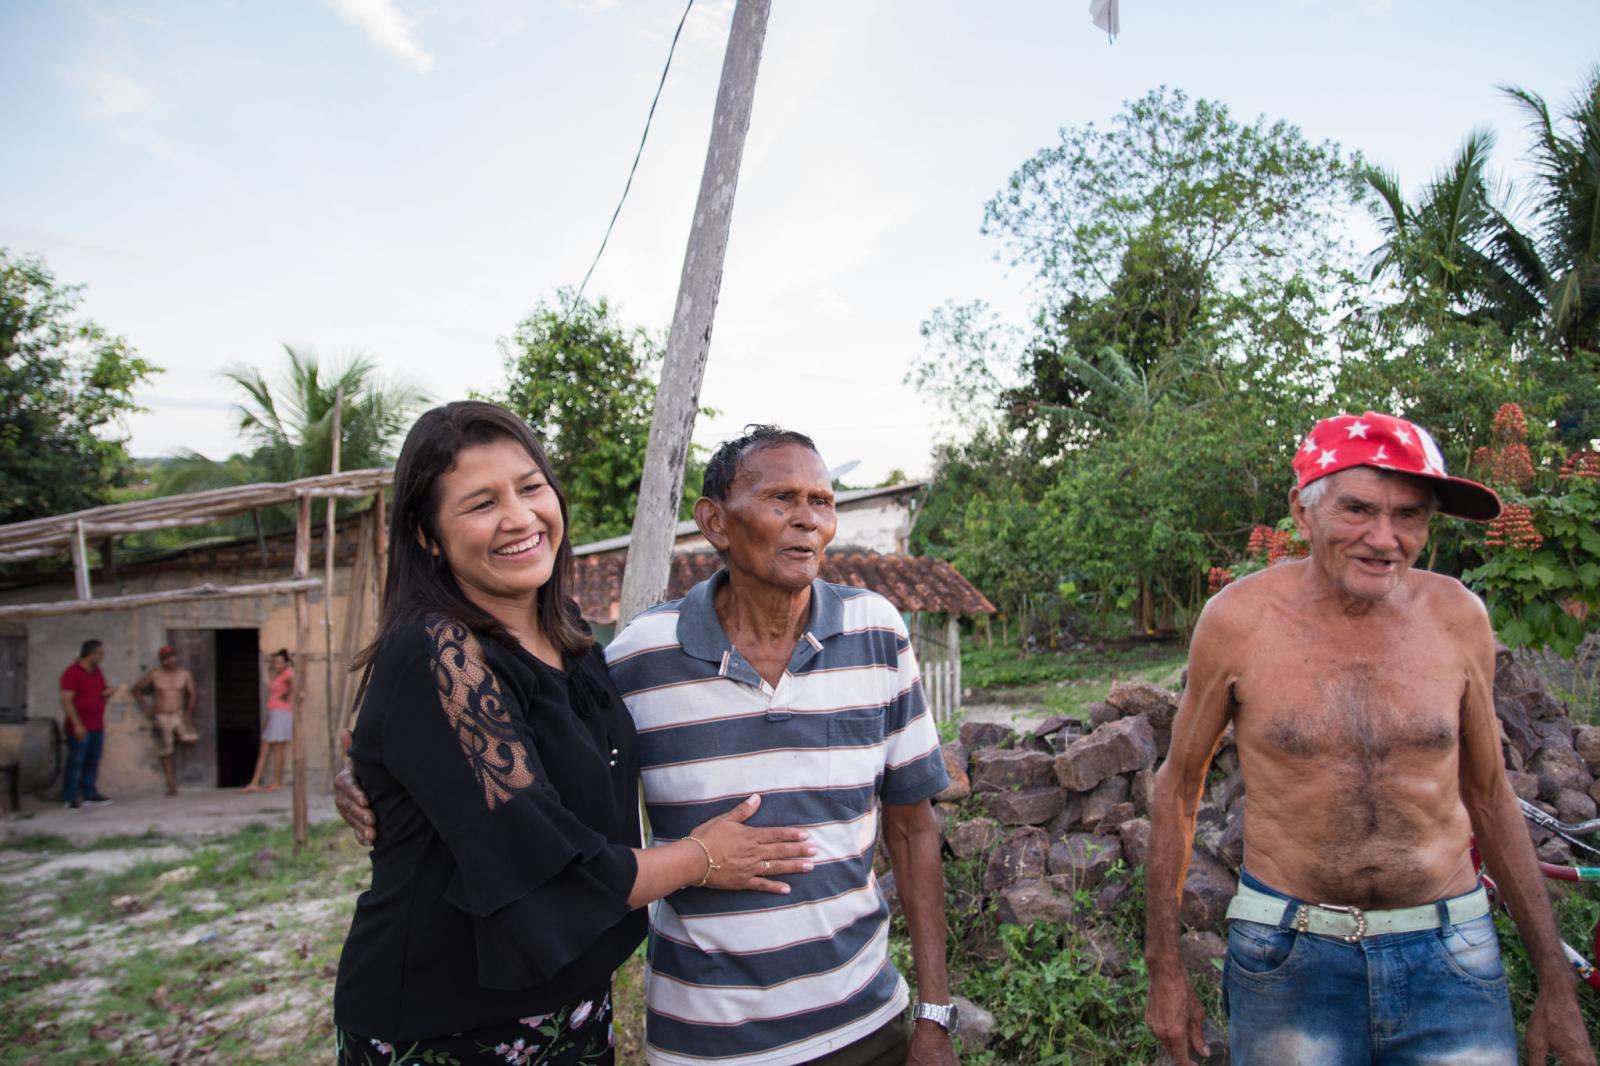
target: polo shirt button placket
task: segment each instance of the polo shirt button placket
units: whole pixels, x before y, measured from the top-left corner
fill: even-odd
[[[612,748],[610,751],[610,755],[609,766],[614,768],[617,764],[617,758],[619,753],[617,748]]]

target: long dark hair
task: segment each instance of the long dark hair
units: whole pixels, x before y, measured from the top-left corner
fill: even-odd
[[[412,427],[402,447],[395,470],[389,533],[389,557],[381,622],[375,640],[356,657],[353,667],[367,666],[375,659],[379,647],[408,620],[441,615],[455,618],[473,630],[509,644],[516,643],[500,623],[466,598],[447,566],[425,546],[439,544],[437,523],[438,483],[454,467],[459,453],[467,448],[509,439],[524,447],[558,498],[564,528],[550,579],[538,590],[536,610],[540,630],[565,655],[581,655],[594,641],[575,619],[570,606],[574,559],[570,538],[569,505],[543,448],[522,420],[501,406],[481,401],[457,401],[425,412]]]

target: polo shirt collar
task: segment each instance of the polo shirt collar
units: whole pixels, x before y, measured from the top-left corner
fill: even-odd
[[[724,567],[691,589],[680,606],[676,634],[681,650],[690,656],[719,665],[719,673],[747,684],[760,685],[761,679],[755,670],[733,647],[722,627],[715,611],[715,595],[730,578]],[[813,580],[807,628],[797,645],[790,664],[791,671],[807,661],[820,650],[824,641],[843,632],[844,613],[843,599],[833,587],[819,577]]]

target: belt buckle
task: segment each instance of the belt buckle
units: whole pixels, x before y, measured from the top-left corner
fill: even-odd
[[[1356,922],[1356,932],[1352,935],[1340,935],[1340,939],[1350,944],[1358,944],[1366,934],[1367,926],[1366,917],[1359,907],[1351,906],[1345,906],[1325,904],[1316,904],[1319,909],[1340,913],[1352,915]]]

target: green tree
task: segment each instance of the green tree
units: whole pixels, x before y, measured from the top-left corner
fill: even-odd
[[[1353,252],[1333,239],[1335,216],[1353,203],[1356,172],[1333,144],[1312,144],[1285,122],[1238,123],[1222,106],[1162,88],[1129,105],[1108,130],[1074,129],[1024,163],[987,207],[985,231],[1006,241],[1015,263],[1033,269],[1041,299],[1030,330],[1010,332],[980,305],[946,305],[924,325],[930,351],[909,375],[925,390],[955,405],[994,396],[987,430],[942,454],[937,477],[960,487],[951,495],[937,481],[918,525],[932,521],[927,535],[1007,611],[1034,615],[1089,610],[1104,624],[1124,616],[1142,631],[1183,624],[1204,593],[1197,581],[1209,557],[1224,555],[1239,532],[1283,513],[1289,454],[1307,412],[1326,397],[1335,360],[1328,336],[1357,289]]]
[[[284,345],[285,362],[275,382],[260,367],[233,366],[221,374],[240,394],[235,409],[240,433],[254,448],[218,462],[191,450],[160,470],[156,492],[161,495],[261,482],[275,482],[328,473],[331,468],[334,416],[337,396],[343,391],[340,425],[341,470],[386,466],[393,458],[393,446],[428,396],[408,384],[383,381],[372,359],[359,355],[329,365],[313,353]],[[275,528],[293,523],[288,507],[263,511],[263,523]],[[242,532],[249,519],[229,524]]]
[[[502,344],[507,384],[503,396],[495,397],[524,419],[545,447],[570,502],[575,539],[578,543],[625,534],[631,530],[649,433],[662,346],[643,329],[623,325],[605,298],[572,304],[572,293],[563,289],[554,305],[541,303]],[[683,517],[699,491],[703,468],[692,459],[685,480]]]
[[[98,505],[124,476],[129,462],[124,438],[116,435],[121,417],[139,409],[133,401],[133,390],[160,370],[140,357],[124,338],[112,335],[94,321],[77,316],[82,286],[61,285],[40,259],[0,249],[0,524]]]

